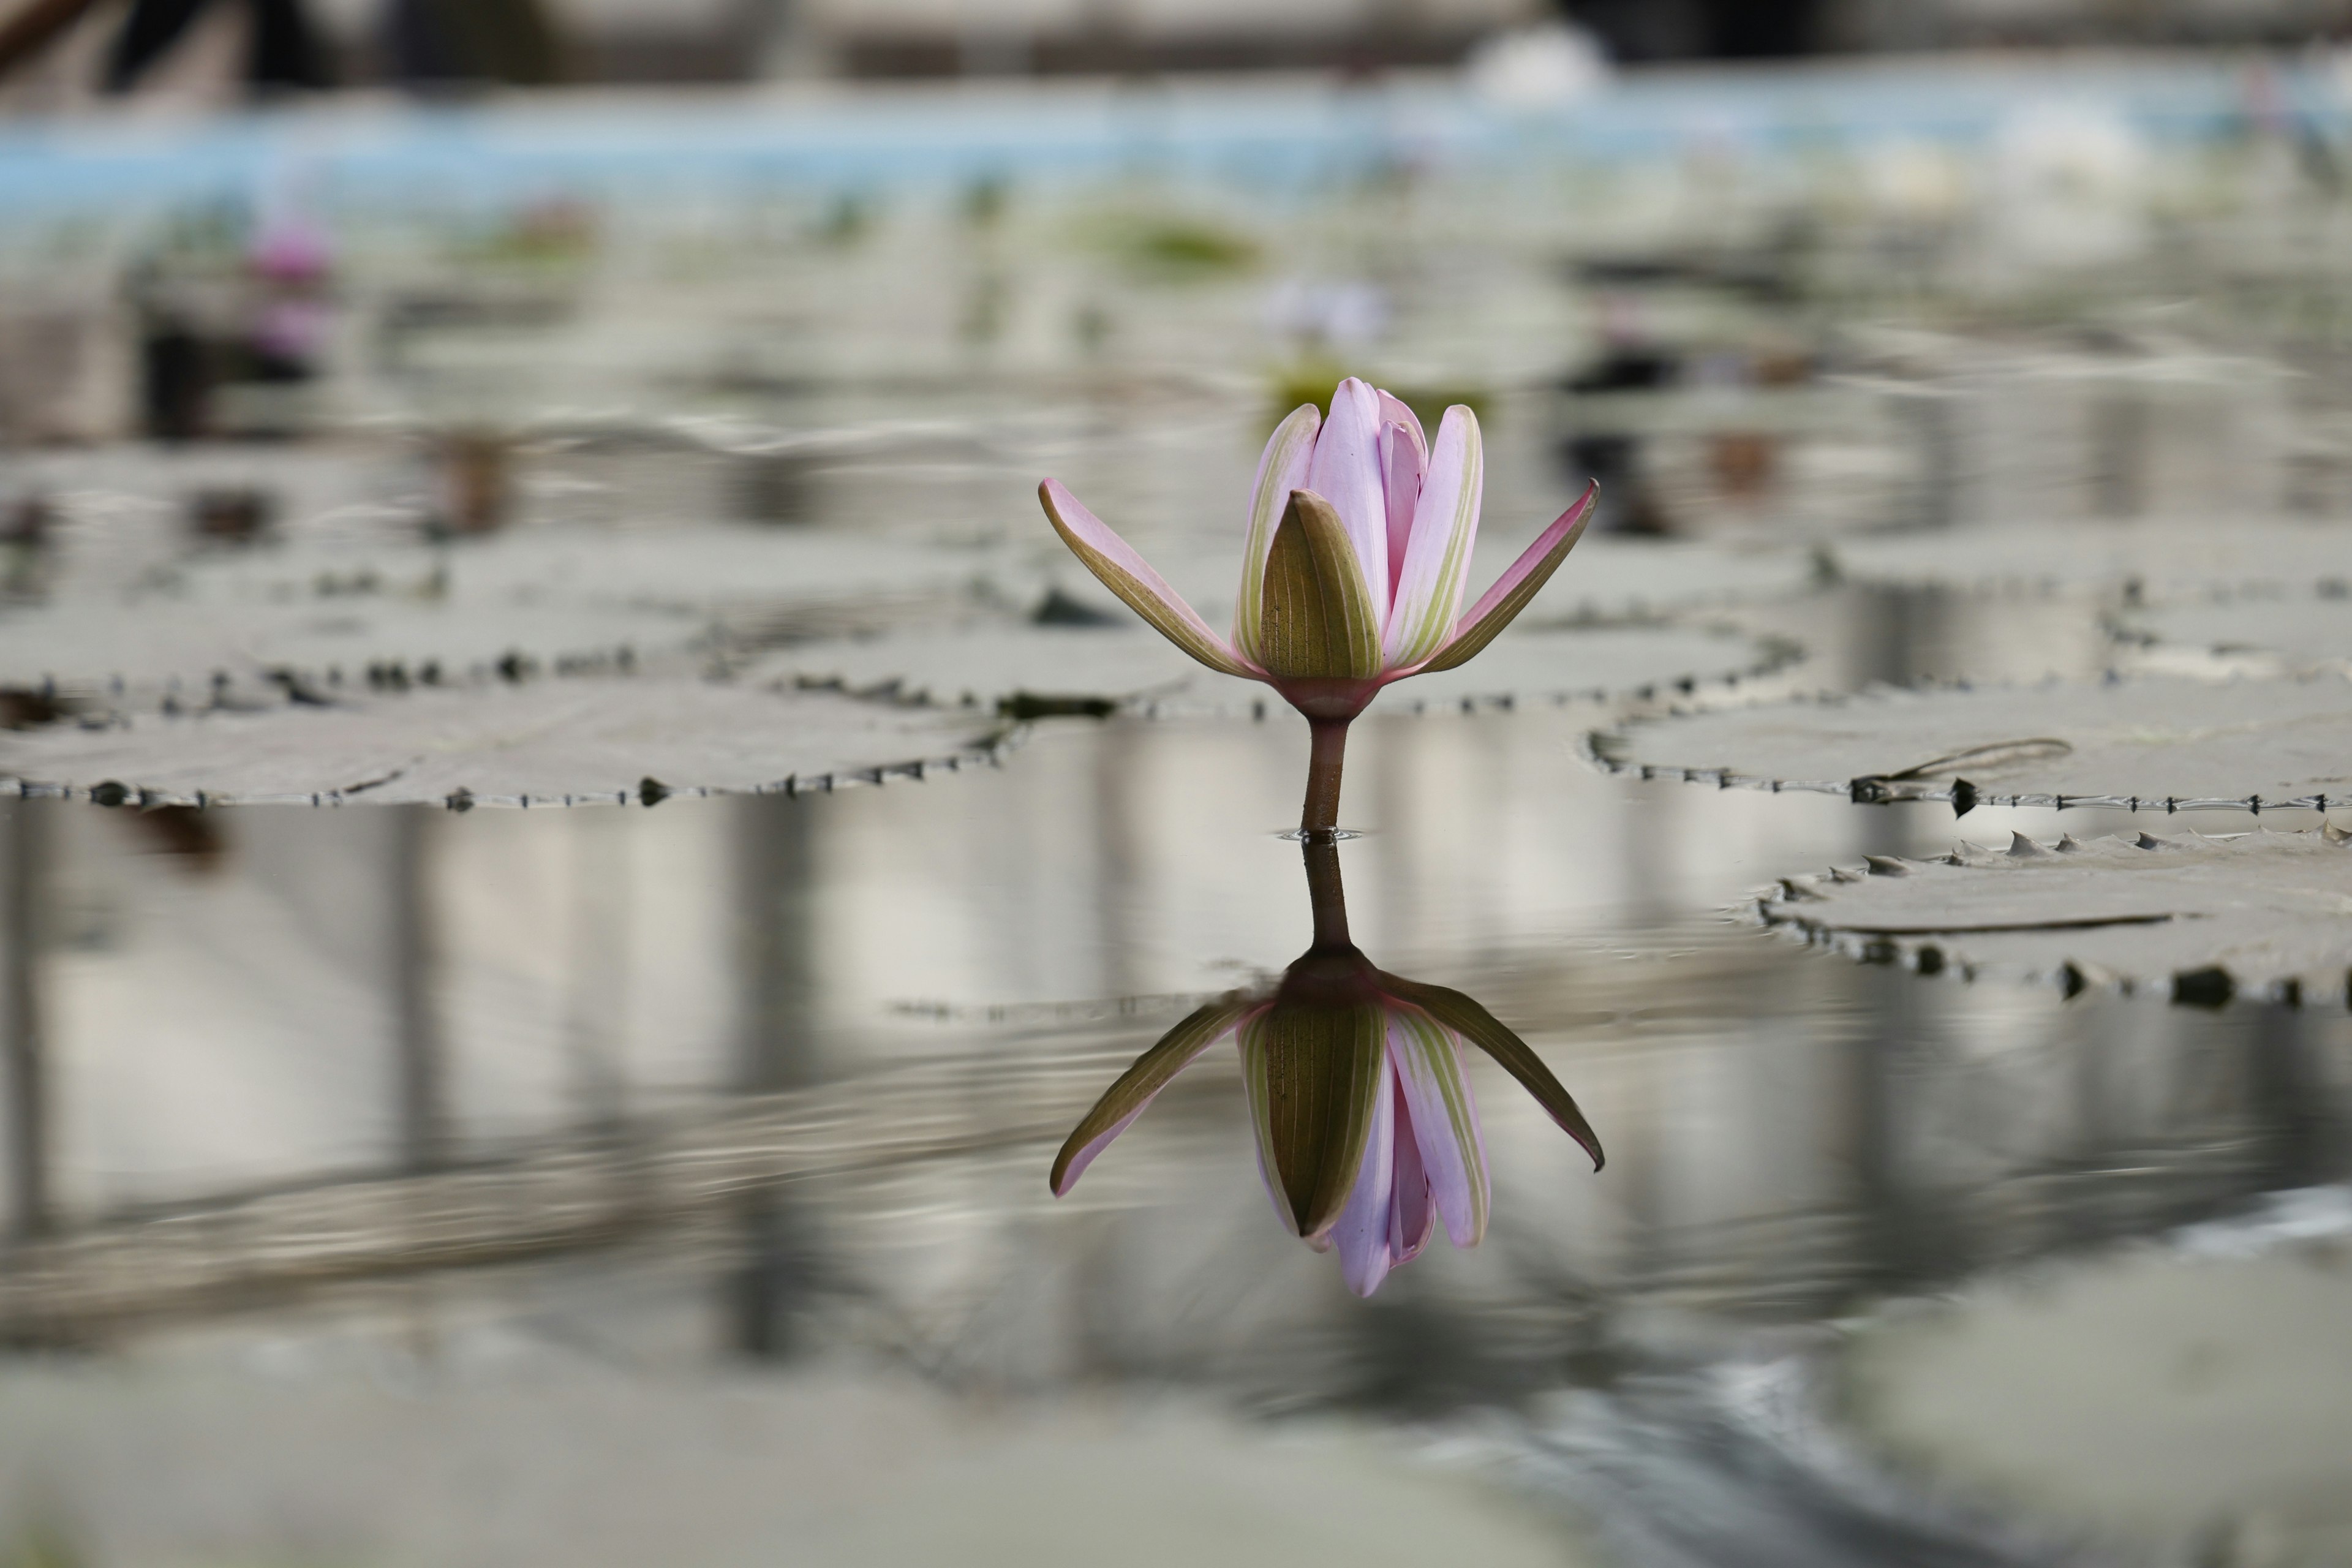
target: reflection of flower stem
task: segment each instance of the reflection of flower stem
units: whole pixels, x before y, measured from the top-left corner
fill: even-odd
[[[1314,925],[1314,947],[1316,951],[1352,950],[1343,889],[1337,840],[1329,836],[1308,837],[1303,845]]]
[[[1311,839],[1328,839],[1336,828],[1349,721],[1310,720],[1311,743],[1309,773],[1301,821],[1301,832]],[[1337,887],[1335,857],[1332,886]]]

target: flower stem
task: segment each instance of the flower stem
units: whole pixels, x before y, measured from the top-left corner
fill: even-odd
[[[1309,889],[1314,925],[1314,946],[1320,951],[1351,948],[1337,839],[1326,837],[1307,839],[1302,846]]]
[[[1311,748],[1308,778],[1302,815],[1301,833],[1309,837],[1328,837],[1336,829],[1349,721],[1310,720]]]

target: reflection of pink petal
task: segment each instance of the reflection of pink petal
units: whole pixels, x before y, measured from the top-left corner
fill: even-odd
[[[1351,376],[1339,384],[1331,398],[1329,416],[1319,432],[1307,487],[1328,500],[1338,513],[1354,548],[1379,622],[1383,626],[1389,597],[1388,527],[1378,444],[1378,397],[1368,384]]]
[[[1396,1117],[1393,1187],[1390,1249],[1397,1265],[1417,1257],[1433,1234],[1436,1215],[1407,1095],[1400,1083],[1395,1100]]]
[[[1156,1092],[1146,1099],[1133,1110],[1081,1147],[1071,1155],[1058,1181],[1054,1184],[1052,1190],[1055,1198],[1066,1195],[1096,1158],[1148,1109]]]
[[[1475,1100],[1454,1033],[1417,1008],[1393,1005],[1389,1012],[1389,1055],[1398,1078],[1401,1102],[1408,1108],[1419,1158],[1436,1210],[1456,1247],[1475,1246],[1483,1235],[1488,1204],[1487,1167]]]
[[[1349,1199],[1328,1234],[1340,1257],[1343,1279],[1356,1295],[1369,1297],[1386,1276],[1394,1262],[1390,1247],[1392,1219],[1391,1211],[1397,1131],[1391,1073],[1382,1068],[1361,1164]]]
[[[1075,1141],[1107,1110],[1132,1101],[1125,1114],[1104,1125],[1084,1142],[1066,1142],[1049,1173],[1049,1185],[1055,1197],[1066,1195],[1094,1160],[1149,1107],[1160,1090],[1215,1041],[1236,1028],[1244,1027],[1265,1009],[1230,995],[1195,1010],[1167,1033],[1119,1077],[1069,1136]]]

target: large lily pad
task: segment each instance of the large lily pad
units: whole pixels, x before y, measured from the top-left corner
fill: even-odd
[[[2329,674],[2307,679],[2203,681],[2153,677],[2094,683],[2053,682],[2032,687],[1876,689],[1854,695],[1678,715],[1587,736],[1586,754],[1601,767],[1722,786],[1829,792],[1864,801],[1949,800],[1964,812],[1974,805],[2092,805],[2144,810],[2316,806],[2352,802],[2352,681]]]
[[[1834,545],[1835,566],[1849,578],[1897,584],[2047,590],[2133,588],[2151,598],[2207,592],[2218,585],[2306,587],[2344,578],[2352,557],[2352,529],[2328,522],[2220,517],[2125,522],[2085,521],[2034,521],[1849,538]]]
[[[534,528],[436,548],[419,544],[302,548],[256,552],[199,563],[185,572],[184,586],[191,598],[231,604],[317,596],[438,595],[472,602],[613,605],[720,617],[740,631],[757,636],[856,628],[988,596],[995,554],[984,549],[927,545],[854,533],[712,524],[634,531]]]
[[[1923,862],[1880,856],[1861,868],[1788,879],[1757,906],[1760,918],[1864,956],[2059,980],[2073,990],[2092,980],[2169,986],[2179,1000],[2210,1002],[2245,993],[2342,1001],[2352,965],[2352,837],[2328,829],[2293,833],[2258,832],[2214,838],[2143,834],[2042,845],[2018,835],[2006,851],[1964,845],[1942,859]]]
[[[0,686],[51,693],[77,705],[122,711],[280,699],[291,688],[320,694],[368,684],[458,684],[525,670],[626,668],[647,657],[686,651],[705,637],[703,621],[645,609],[356,597],[229,606],[164,600],[134,604],[78,603],[0,613]]]
[[[1280,699],[1261,684],[1211,672],[1143,628],[1013,625],[913,632],[790,647],[766,656],[744,673],[749,679],[781,679],[939,704],[1031,710],[1129,708],[1159,714],[1244,714],[1280,709]],[[1382,692],[1378,707],[1388,711],[1614,697],[1697,688],[1763,671],[1789,656],[1790,649],[1727,630],[1647,625],[1628,626],[1514,627],[1470,663],[1454,670],[1407,679]]]
[[[767,690],[697,679],[646,678],[552,679],[516,685],[373,695],[331,705],[145,718],[100,729],[66,725],[0,735],[0,781],[14,781],[15,793],[81,797],[116,805],[342,804],[351,803],[530,805],[654,803],[669,795],[804,791],[923,772],[985,754],[997,740],[994,719],[895,707],[824,693]]]
[[[2306,674],[2326,669],[2352,668],[2352,598],[2337,594],[2249,595],[2171,605],[2134,614],[2117,629],[2118,638],[2132,647],[2127,660],[2137,668],[2190,673]]]

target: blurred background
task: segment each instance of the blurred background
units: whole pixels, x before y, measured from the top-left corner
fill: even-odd
[[[1851,804],[1598,773],[1581,737],[1668,700],[2244,667],[2244,648],[2162,647],[2136,617],[2230,575],[2340,595],[2352,481],[2352,6],[2336,0],[0,0],[0,776],[18,738],[216,707],[544,679],[623,638],[674,669],[777,672],[872,703],[982,714],[995,764],[809,793],[543,811],[281,805],[109,811],[86,800],[0,798],[0,1565],[1421,1562],[1660,1564],[2351,1563],[2351,1034],[2342,997],[2242,997],[2227,1007],[1854,963],[1751,929],[1757,889],[1835,863],[2141,828],[2128,813]],[[1232,1054],[1211,1052],[1058,1203],[1044,1174],[1062,1135],[1123,1067],[1201,1000],[1288,963],[1310,931],[1289,816],[1306,747],[1294,719],[1138,700],[1077,658],[1042,703],[982,668],[1043,626],[1124,637],[1125,613],[1074,566],[1037,514],[1036,482],[1060,477],[1220,621],[1257,451],[1276,418],[1349,374],[1482,418],[1488,458],[1480,583],[1598,478],[1600,521],[1528,618],[1560,662],[1419,712],[1403,686],[1358,725],[1343,855],[1358,942],[1382,968],[1473,992],[1544,1056],[1611,1150],[1600,1174],[1501,1075],[1475,1067],[1496,1201],[1483,1247],[1435,1247],[1365,1301],[1269,1215]],[[2317,826],[2316,812],[2209,813],[2201,832]],[[982,655],[918,658],[942,626]]]

